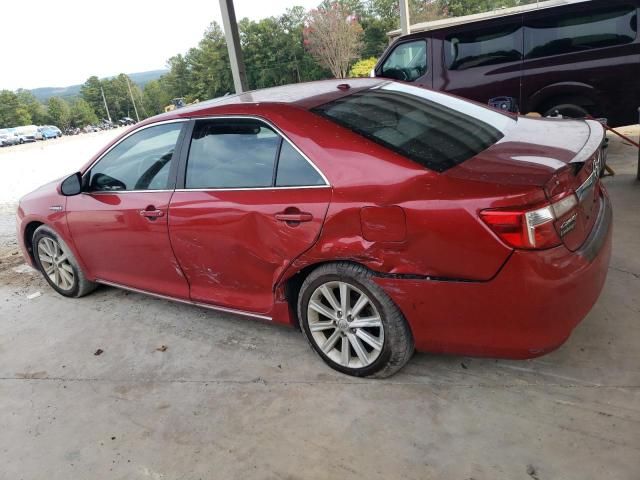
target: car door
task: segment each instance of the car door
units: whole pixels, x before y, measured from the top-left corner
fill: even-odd
[[[434,71],[434,89],[458,95],[472,100],[510,110],[516,112],[520,104],[523,36],[522,16],[493,20],[489,24],[481,26],[474,24],[457,26],[438,33],[438,41],[434,43],[434,58],[441,59]]]
[[[189,298],[188,285],[174,257],[168,236],[168,207],[175,185],[176,151],[185,122],[173,121],[144,127],[124,138],[97,161],[83,176],[84,193],[67,199],[67,219],[74,243],[91,276],[100,280],[150,292],[185,299]]]
[[[376,68],[375,75],[378,77],[384,77],[403,81],[412,82],[418,86],[431,88],[433,83],[432,70],[429,66],[429,63],[431,42],[429,38],[415,38],[399,41],[396,45]]]
[[[273,285],[289,263],[313,245],[319,235],[331,197],[331,189],[327,181],[315,166],[273,126],[260,119],[244,117],[199,120],[194,123],[189,150],[184,152],[178,186],[170,204],[169,227],[171,241],[177,258],[189,282],[192,301],[260,314],[268,314],[273,305]]]

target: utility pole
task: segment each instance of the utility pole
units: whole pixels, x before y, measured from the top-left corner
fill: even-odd
[[[108,118],[109,122],[112,123],[112,121],[107,104],[103,88],[101,86],[101,92],[105,108]]]
[[[410,16],[409,9],[408,0],[399,0],[400,13],[400,17],[401,31],[402,35],[406,35],[410,33]]]
[[[130,95],[134,109],[136,116],[137,122],[139,122],[140,121],[137,109],[134,98],[132,92],[131,86],[128,77],[126,77],[128,87]]]
[[[238,29],[233,2],[233,0],[219,0],[228,51],[236,95],[247,90],[247,81],[245,67],[240,42]]]

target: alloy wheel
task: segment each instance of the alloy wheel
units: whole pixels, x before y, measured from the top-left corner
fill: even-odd
[[[309,300],[307,310],[308,325],[311,337],[321,351],[334,362],[344,367],[351,368],[361,368],[369,366],[380,356],[384,343],[384,327],[379,312],[372,300],[362,291],[353,285],[342,281],[329,281],[316,288]]]
[[[58,242],[51,238],[47,237],[42,237],[38,243],[37,250],[39,259],[44,272],[53,284],[62,290],[70,290],[74,287],[75,277],[73,268],[66,253],[61,248]]]

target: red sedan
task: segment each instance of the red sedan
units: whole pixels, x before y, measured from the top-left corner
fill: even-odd
[[[25,257],[62,296],[79,297],[104,284],[215,309],[300,327],[315,351],[332,368],[356,376],[387,376],[399,370],[416,350],[423,351],[512,358],[536,357],[560,346],[597,300],[606,277],[611,249],[612,206],[598,177],[604,164],[602,125],[591,121],[516,118],[455,97],[393,81],[352,79],[285,86],[226,97],[157,116],[133,127],[97,154],[79,173],[44,186],[23,198],[18,208],[19,238]]]

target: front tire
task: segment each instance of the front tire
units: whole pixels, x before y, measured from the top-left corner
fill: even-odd
[[[32,238],[33,256],[39,269],[50,286],[60,294],[67,297],[77,298],[88,294],[98,286],[94,283],[88,280],[68,246],[56,233],[53,229],[43,225],[36,229]]]
[[[371,272],[361,266],[348,263],[335,263],[321,266],[309,274],[303,283],[298,298],[298,315],[303,333],[316,353],[333,369],[352,376],[381,378],[391,376],[406,364],[414,352],[414,345],[411,332],[401,312],[382,288],[373,281]]]

